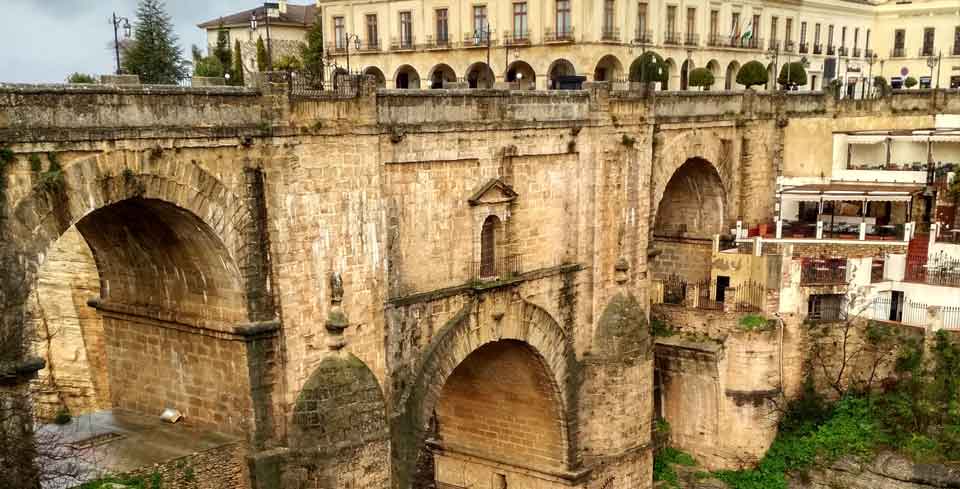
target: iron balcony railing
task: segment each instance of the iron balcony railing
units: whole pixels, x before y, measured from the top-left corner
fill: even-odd
[[[823,45],[821,44],[814,44],[813,47],[813,54],[819,55],[823,53]]]
[[[764,45],[763,38],[750,38],[752,39],[742,40],[741,39],[740,46],[747,49],[762,49]]]
[[[905,50],[902,46],[898,48],[896,47],[891,50],[890,57],[893,58],[900,58],[905,57]]]
[[[574,42],[574,27],[570,27],[559,30],[555,30],[552,28],[546,28],[544,35],[544,42]]]
[[[425,41],[424,46],[428,49],[449,49],[455,47],[448,37],[440,37],[436,38],[429,35],[425,37]]]
[[[764,311],[766,299],[766,287],[759,283],[748,281],[719,290],[711,279],[700,281],[689,281],[675,274],[658,281],[662,284],[662,295],[659,299],[662,304],[680,305],[694,309],[723,311],[750,312]]]
[[[918,56],[921,57],[926,57],[933,56],[934,54],[934,50],[933,46],[924,46],[919,49]]]
[[[827,45],[826,53],[828,56],[832,56],[836,54],[836,47],[832,45]]]
[[[837,285],[846,283],[847,261],[845,258],[803,258],[801,265],[801,285]]]
[[[372,52],[381,50],[380,39],[374,39],[368,40],[363,42],[358,49],[358,51],[365,52]]]
[[[699,38],[698,34],[694,33],[687,33],[684,38],[684,44],[688,46],[695,46],[699,44]]]
[[[463,42],[462,46],[465,48],[487,47],[488,41],[490,46],[497,46],[498,44],[497,38],[495,33],[486,34],[469,32],[464,34]]]
[[[799,53],[803,54],[807,54],[809,51],[809,44],[807,43],[800,43],[799,46]]]
[[[640,44],[653,44],[653,30],[637,30],[634,41]]]
[[[711,33],[707,39],[707,45],[713,47],[723,47],[729,44],[729,40],[728,36],[720,35],[716,33]]]
[[[345,53],[347,50],[347,46],[345,42],[343,43],[332,42],[327,44],[327,48],[328,52],[331,52],[336,54]]]
[[[508,256],[499,256],[492,259],[473,262],[472,276],[473,282],[487,282],[508,280],[521,274],[521,259],[519,255],[510,255]]]
[[[874,54],[874,52],[872,49],[868,48],[866,48],[864,53],[866,58],[872,58]]]
[[[678,32],[673,32],[669,31],[664,34],[664,44],[671,45],[680,45],[682,41],[682,35]]]
[[[415,36],[403,36],[401,37],[392,39],[391,49],[395,51],[410,50],[414,50],[416,46],[415,41]]]
[[[845,57],[848,56],[848,48],[846,47],[840,47],[839,50],[839,56]]]
[[[620,33],[619,29],[615,28],[604,28],[601,34],[601,40],[611,42],[620,42]]]
[[[503,33],[503,37],[504,45],[506,46],[529,45],[531,42],[530,36],[528,31],[522,31],[516,32],[506,31]]]
[[[785,41],[783,44],[783,51],[787,53],[792,53],[795,51],[796,45],[793,41]]]
[[[853,53],[852,56],[857,58],[861,57],[861,49],[859,48],[853,48],[852,53]]]
[[[768,45],[768,49],[773,50],[779,50],[780,48],[780,44],[779,40],[775,39],[770,39]]]
[[[939,258],[926,262],[922,259],[910,259],[907,264],[905,276],[905,281],[909,282],[924,283],[930,285],[953,287],[960,287],[960,260],[944,258]]]

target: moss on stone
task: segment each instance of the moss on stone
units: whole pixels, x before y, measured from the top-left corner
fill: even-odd
[[[635,351],[647,351],[650,343],[650,329],[648,324],[646,311],[636,298],[631,295],[621,293],[613,297],[601,315],[596,332],[594,341],[596,353],[611,356],[618,356]]]

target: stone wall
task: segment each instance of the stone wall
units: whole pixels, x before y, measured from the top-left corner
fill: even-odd
[[[653,279],[664,279],[672,275],[676,275],[689,282],[700,282],[710,278],[712,257],[712,241],[676,238],[672,239],[655,237],[651,243],[650,249],[661,252],[651,262],[651,268]]]
[[[162,486],[180,489],[247,489],[251,487],[246,461],[248,450],[244,443],[237,442],[199,452],[151,466],[144,467],[135,471],[125,474],[119,477],[139,477],[145,479],[149,485],[158,477]]]

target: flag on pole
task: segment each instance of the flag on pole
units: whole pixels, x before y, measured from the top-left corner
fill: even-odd
[[[741,37],[742,40],[748,40],[752,39],[753,35],[753,30],[752,19],[747,25]]]

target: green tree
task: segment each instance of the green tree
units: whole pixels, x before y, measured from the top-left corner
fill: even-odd
[[[806,85],[807,81],[807,74],[802,62],[791,62],[783,65],[777,80],[777,83],[784,88],[790,88],[796,86]]]
[[[76,72],[68,76],[67,83],[76,84],[93,84],[97,82],[94,76],[88,74]]]
[[[242,59],[242,54],[239,40],[236,40],[234,45],[233,56],[233,66],[231,82],[232,85],[240,86],[244,86],[244,69]]]
[[[194,76],[201,77],[223,77],[225,73],[224,67],[216,56],[211,55],[202,58],[194,64]]]
[[[736,76],[736,82],[748,88],[758,85],[765,85],[768,81],[767,69],[758,61],[754,60],[746,63],[739,70]]]
[[[712,72],[708,69],[704,67],[699,67],[690,71],[689,78],[689,85],[695,87],[701,87],[708,90],[715,82],[715,78]]]
[[[264,72],[268,70],[268,64],[267,60],[268,54],[262,37],[259,37],[256,44],[256,52],[257,70],[260,72]]]
[[[302,69],[303,65],[300,59],[293,55],[284,55],[274,64],[274,69],[278,71],[297,71]]]
[[[917,85],[918,83],[917,79],[911,76],[909,76],[905,78],[904,82],[904,86],[907,88],[911,88]]]
[[[182,50],[177,43],[178,39],[173,30],[172,20],[165,10],[164,4],[159,0],[140,0],[137,12],[137,18],[133,40],[125,51],[124,68],[127,73],[136,74],[143,83],[164,84],[174,84],[186,77],[187,71],[182,55]]]
[[[662,57],[653,51],[649,51],[641,55],[631,66],[629,81],[645,83],[656,82],[667,83],[668,77],[668,68]]]
[[[324,67],[323,62],[324,52],[323,41],[322,22],[315,22],[306,35],[306,43],[301,46],[300,55],[303,65],[303,69],[308,77],[314,81],[323,80],[323,71]]]
[[[229,31],[221,24],[218,32],[217,43],[214,49],[213,55],[217,57],[223,67],[230,67],[232,62],[232,55],[229,42]]]

